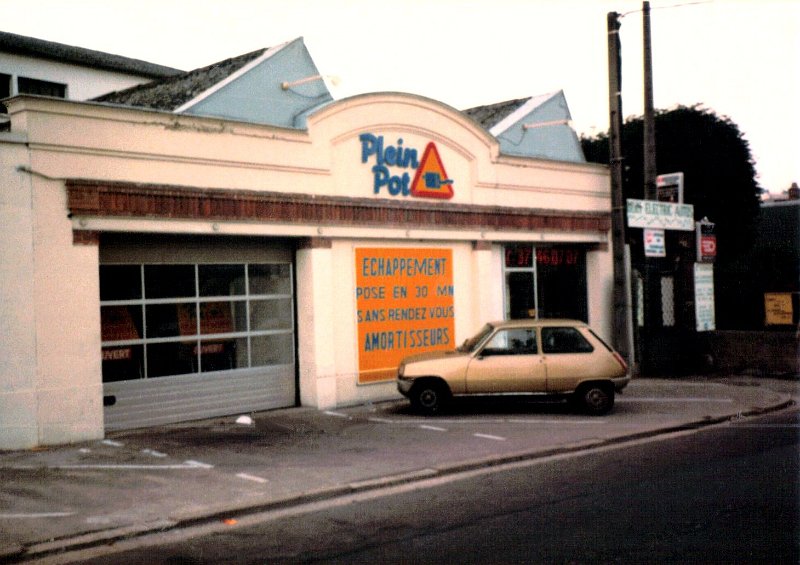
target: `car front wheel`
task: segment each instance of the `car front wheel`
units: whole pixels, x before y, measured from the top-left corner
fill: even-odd
[[[445,386],[438,382],[430,380],[426,380],[415,385],[411,392],[410,397],[413,407],[417,410],[427,415],[433,415],[441,412],[449,396]]]
[[[577,394],[577,399],[585,411],[592,415],[603,415],[609,412],[613,408],[614,402],[614,390],[612,386],[599,384],[592,384],[582,387]]]

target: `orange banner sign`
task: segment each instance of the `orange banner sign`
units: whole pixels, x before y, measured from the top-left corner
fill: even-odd
[[[399,362],[406,356],[433,350],[450,349],[454,347],[454,311],[452,249],[357,248],[356,253],[356,294],[359,349],[359,383],[369,383],[394,379]]]

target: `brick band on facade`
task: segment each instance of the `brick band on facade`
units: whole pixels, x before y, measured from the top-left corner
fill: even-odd
[[[246,220],[270,222],[291,222],[343,226],[371,226],[413,228],[511,230],[527,231],[544,230],[591,232],[607,232],[610,228],[610,214],[605,212],[556,212],[538,209],[415,202],[397,202],[368,199],[236,190],[228,190],[72,179],[67,179],[66,183],[69,212],[76,216],[146,217],[171,219]]]

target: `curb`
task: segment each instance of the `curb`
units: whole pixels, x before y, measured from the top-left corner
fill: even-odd
[[[504,455],[447,464],[394,475],[388,475],[308,492],[278,500],[237,507],[220,508],[204,514],[173,519],[167,519],[64,537],[22,546],[16,544],[0,548],[0,564],[23,562],[63,553],[82,550],[154,534],[209,524],[238,516],[254,514],[337,498],[342,496],[369,491],[513,463],[536,460],[558,455],[583,452],[602,447],[619,445],[677,432],[696,430],[740,419],[776,412],[792,406],[796,403],[791,398],[774,405],[762,408],[753,408],[730,415],[705,418],[701,420],[606,439],[590,440],[543,450],[530,450]]]

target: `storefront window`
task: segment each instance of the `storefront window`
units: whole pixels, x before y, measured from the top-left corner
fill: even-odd
[[[566,318],[588,321],[585,251],[581,248],[561,246],[537,247],[525,244],[510,245],[505,248],[506,314],[509,319],[528,318]]]
[[[290,363],[294,362],[294,314],[291,266],[287,264],[185,264],[102,265],[100,271],[103,382],[211,372]]]
[[[195,274],[195,265],[144,265],[145,287],[145,297],[149,299],[183,297],[192,297],[196,295]]]
[[[536,301],[534,277],[535,275],[534,270],[519,272],[510,272],[506,273],[506,282],[508,294],[509,308],[509,316],[511,319],[536,318]]]
[[[244,265],[199,265],[198,269],[199,279],[199,288],[200,296],[204,297],[215,296],[232,296],[245,294],[245,272]]]
[[[278,365],[291,363],[293,352],[292,336],[288,334],[284,333],[282,334],[277,334],[258,336],[251,338],[251,346],[252,362],[254,366],[261,365]]]
[[[249,291],[250,295],[291,295],[292,291],[291,282],[290,266],[287,264],[257,264],[248,266]]]
[[[100,265],[100,300],[104,301],[136,299],[141,298],[142,294],[141,267],[137,265]]]

